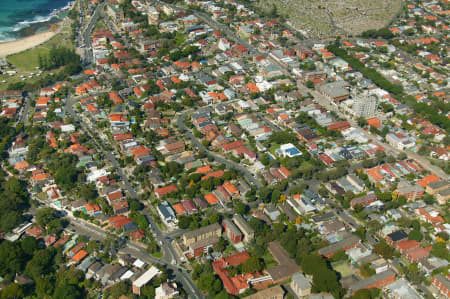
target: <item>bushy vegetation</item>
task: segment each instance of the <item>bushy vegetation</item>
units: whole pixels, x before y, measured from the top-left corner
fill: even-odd
[[[35,283],[31,286],[24,286],[12,283],[1,291],[1,298],[22,298],[27,297],[46,298],[84,298],[84,287],[82,283],[85,281],[84,273],[72,267],[70,268],[59,269],[58,265],[65,261],[61,249],[56,249],[52,247],[46,248],[32,237],[25,237],[23,240],[14,242],[4,241],[0,244],[0,275],[7,280],[13,280],[16,274],[22,273],[30,277]]]
[[[28,194],[26,190],[26,186],[25,182],[21,181],[16,178],[6,178],[5,172],[1,171],[0,174],[0,229],[3,231],[9,231],[24,221],[22,214],[28,208],[29,204],[29,198]]]
[[[316,238],[315,233],[309,233],[302,229],[298,229],[294,227],[287,227],[283,224],[277,223],[270,227],[260,219],[255,218],[251,218],[249,222],[250,227],[255,231],[255,242],[252,246],[252,252],[257,253],[257,256],[264,254],[267,243],[278,239],[283,247],[301,268],[305,273],[313,275],[313,292],[331,292],[334,296],[338,298],[343,296],[344,292],[339,283],[339,279],[338,275],[331,267],[328,261],[316,253],[317,250],[327,245],[326,241]]]
[[[362,37],[367,38],[378,38],[378,37],[386,39],[390,39],[394,37],[394,34],[388,29],[390,28],[382,28],[378,30],[368,30],[362,33]]]
[[[392,83],[383,77],[380,73],[373,69],[366,66],[356,58],[348,54],[345,50],[334,44],[330,44],[328,47],[328,50],[337,56],[347,61],[352,68],[353,69],[362,73],[366,77],[373,81],[377,85],[381,88],[395,95],[403,95],[403,87],[399,85]]]
[[[74,50],[63,47],[54,47],[49,51],[48,55],[43,56],[39,56],[39,67],[43,70],[50,70],[65,66],[65,72],[70,75],[72,75],[82,70],[81,69],[80,56],[76,54]]]

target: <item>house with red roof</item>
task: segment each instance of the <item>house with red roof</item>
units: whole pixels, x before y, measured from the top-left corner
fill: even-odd
[[[334,161],[330,156],[325,153],[322,154],[317,157],[325,164],[325,165],[330,166],[334,163]]]
[[[244,146],[244,143],[242,141],[238,140],[238,141],[231,142],[223,145],[223,147],[222,147],[225,152],[228,152],[238,148]]]
[[[205,200],[207,201],[209,205],[213,205],[219,203],[219,199],[217,197],[214,193],[209,193],[204,196]]]
[[[406,254],[408,251],[416,249],[416,248],[420,247],[420,243],[418,241],[414,240],[406,240],[406,239],[398,242],[394,245],[397,250],[402,254]]]
[[[73,256],[71,260],[76,263],[78,263],[82,261],[88,254],[88,252],[84,250],[81,250],[79,251]]]
[[[130,235],[131,240],[137,241],[141,240],[145,238],[145,231],[140,229],[138,229],[138,230],[130,232],[129,237]]]
[[[109,99],[116,105],[122,103],[123,101],[122,99],[117,92],[110,92],[109,95]]]
[[[232,276],[234,277],[229,276],[229,270],[226,269],[230,267],[235,267],[243,263],[251,257],[246,251],[239,253],[235,254],[226,258],[221,258],[214,262],[213,263],[213,268],[214,270],[222,281],[225,289],[229,294],[236,296],[242,293],[250,287],[247,279],[243,274]],[[250,277],[253,278],[253,276]]]
[[[418,247],[414,249],[410,250],[406,253],[406,258],[411,262],[417,262],[424,259],[428,258],[429,255],[431,250],[431,246],[430,246],[426,248],[420,247]]]
[[[117,200],[112,203],[112,208],[115,215],[123,214],[124,213],[128,212],[129,208],[128,202],[127,199],[120,199],[122,200]]]
[[[334,130],[341,131],[348,129],[351,127],[349,122],[347,121],[337,121],[339,122],[335,122],[329,125],[328,124],[327,130],[330,131]]]
[[[376,117],[371,117],[373,118],[370,118],[366,120],[369,126],[374,128],[379,129],[382,127],[382,123],[381,120]]]
[[[117,134],[113,135],[113,137],[114,141],[119,142],[124,141],[128,141],[133,139],[133,135],[130,133],[126,133],[128,134]]]
[[[432,174],[425,176],[425,177],[417,182],[417,184],[424,188],[429,184],[440,180],[440,178],[434,174]]]
[[[175,203],[177,204],[173,204],[172,207],[175,211],[177,215],[181,215],[186,213],[186,211],[184,207],[181,203]]]
[[[188,199],[181,202],[185,210],[188,214],[190,214],[198,212],[197,208],[192,200]]]
[[[100,208],[98,204],[91,204],[87,203],[89,204],[85,204],[84,209],[83,207],[84,212],[90,216],[93,216],[101,212]]]
[[[219,178],[223,176],[224,175],[224,171],[222,170],[216,170],[218,171],[214,171],[207,174],[201,178],[201,180],[205,180],[211,178]]]
[[[170,185],[156,189],[155,192],[156,195],[158,199],[161,199],[162,197],[171,193],[177,192],[178,190],[177,186],[174,184],[172,184]]]
[[[26,230],[26,234],[33,237],[37,239],[38,238],[41,236],[44,231],[40,226],[34,225]]]
[[[14,165],[14,169],[16,170],[20,173],[24,173],[30,166],[28,162],[26,161],[20,161],[22,162],[18,162]]]
[[[127,217],[123,215],[119,215],[108,219],[108,223],[114,228],[116,229],[120,229],[124,228],[125,225],[132,223],[132,221]]]

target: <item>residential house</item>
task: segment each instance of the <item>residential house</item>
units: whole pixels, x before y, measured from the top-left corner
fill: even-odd
[[[356,205],[365,206],[366,206],[376,201],[377,199],[377,197],[374,192],[371,192],[363,196],[355,198],[350,201],[350,204],[352,208],[355,208]]]
[[[220,237],[222,233],[222,230],[219,224],[215,223],[204,227],[202,227],[196,230],[184,233],[182,236],[183,245],[187,247],[188,247],[192,244],[204,239],[211,238],[209,237],[215,236]]]
[[[422,198],[424,194],[424,190],[421,186],[417,184],[413,184],[405,180],[401,180],[403,181],[400,181],[397,187],[397,196],[404,196],[409,200],[414,200]]]
[[[170,185],[156,189],[155,191],[155,195],[156,195],[158,199],[161,199],[162,197],[171,193],[177,192],[178,190],[177,186],[174,184],[172,184]]]
[[[159,287],[155,289],[155,299],[169,299],[177,297],[179,295],[179,291],[177,290],[178,286],[175,282],[163,282]]]
[[[239,229],[236,226],[230,219],[225,219],[222,221],[222,225],[227,236],[233,243],[238,243],[242,241],[243,235]]]
[[[441,292],[441,294],[448,298],[450,297],[450,280],[446,277],[441,274],[437,274],[431,279],[431,283]]]
[[[281,286],[277,285],[278,286],[271,287],[264,290],[258,292],[249,296],[243,298],[250,299],[268,299],[266,298],[275,299],[283,299],[285,294],[284,290]]]
[[[240,215],[239,214],[235,214],[232,219],[234,223],[239,229],[243,234],[244,236],[243,240],[247,242],[247,243],[251,241],[254,237],[254,233],[253,229],[249,226],[246,220]]]
[[[386,136],[386,141],[392,146],[400,150],[408,149],[412,148],[416,145],[415,140],[413,137],[411,137],[401,134],[388,133]]]
[[[299,297],[302,297],[307,296],[311,294],[311,288],[312,286],[310,282],[302,273],[298,272],[293,275],[292,276],[290,285],[295,294]]]
[[[327,258],[329,258],[334,255],[337,251],[342,250],[346,251],[347,250],[356,246],[361,243],[360,242],[360,238],[354,235],[351,235],[346,238],[340,241],[325,247],[319,249],[319,254],[324,256]]]
[[[145,286],[147,284],[155,277],[163,273],[160,270],[154,266],[152,266],[152,267],[140,276],[133,282],[132,286],[133,294],[137,295],[141,295],[141,288]]]
[[[349,288],[353,294],[359,290],[364,289],[377,288],[381,289],[387,285],[388,285],[393,282],[394,282],[396,276],[394,271],[389,269],[389,270],[374,275],[357,282],[351,284]]]
[[[169,203],[165,201],[162,204],[157,207],[157,210],[159,215],[162,220],[167,226],[171,227],[175,226],[178,222],[175,213]]]

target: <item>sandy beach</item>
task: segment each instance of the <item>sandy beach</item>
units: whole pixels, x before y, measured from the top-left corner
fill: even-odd
[[[57,31],[50,31],[38,33],[34,35],[10,42],[0,43],[0,57],[5,57],[9,55],[24,51],[39,45],[47,41],[57,34]]]

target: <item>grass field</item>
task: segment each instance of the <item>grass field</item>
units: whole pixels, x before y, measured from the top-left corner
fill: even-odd
[[[354,270],[352,270],[348,263],[344,262],[337,262],[339,263],[332,264],[333,269],[341,274],[342,277],[347,277],[353,274],[354,274]]]
[[[71,37],[71,28],[67,23],[61,31],[52,38],[46,42],[34,48],[24,51],[20,53],[14,54],[7,57],[7,61],[14,66],[17,70],[30,71],[34,71],[39,65],[39,56],[42,56],[48,53],[51,48],[56,47],[62,46],[74,49],[74,44]]]

